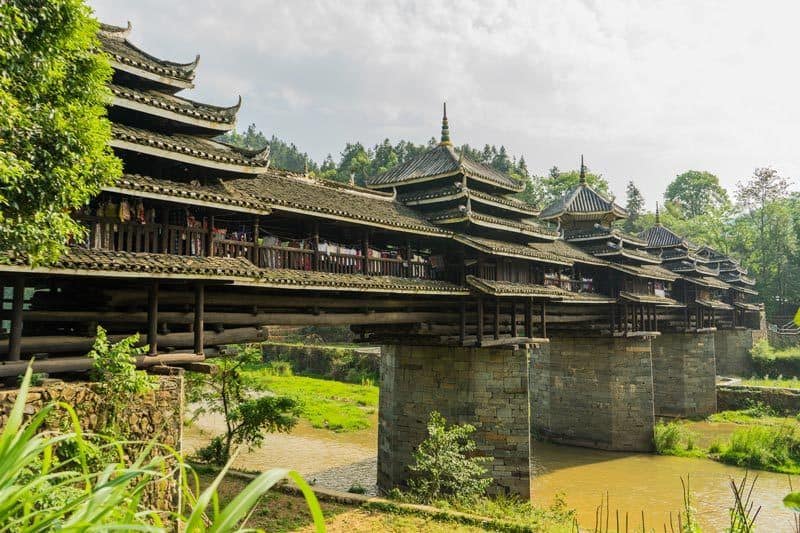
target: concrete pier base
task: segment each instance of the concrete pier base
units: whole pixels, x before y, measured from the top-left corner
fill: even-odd
[[[495,457],[488,470],[495,481],[489,492],[514,494],[527,499],[531,494],[528,368],[531,353],[538,353],[542,348],[523,349],[404,346],[386,346],[382,348],[379,426],[378,474],[379,489],[384,492],[406,485],[415,448],[427,437],[426,424],[431,411],[437,410],[451,423],[468,423],[477,427],[473,436],[480,454]]]
[[[716,374],[715,353],[715,331],[699,333],[663,333],[652,341],[653,378],[654,386],[654,408],[656,416],[703,417],[716,412],[716,399],[715,378]]]
[[[728,329],[715,331],[716,363],[717,375],[726,376],[751,377],[754,371],[751,358],[750,351],[755,343],[766,335],[766,330],[742,329]]]
[[[532,370],[530,374],[531,416],[533,431],[544,437],[563,443],[609,450],[651,451],[654,421],[653,382],[650,338],[573,337],[567,338],[550,337],[549,346],[532,354]]]

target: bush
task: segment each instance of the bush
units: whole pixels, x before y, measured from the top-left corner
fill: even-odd
[[[788,473],[795,473],[800,472],[800,435],[795,427],[786,425],[778,427],[762,426],[752,426],[738,430],[731,435],[728,445],[724,448],[720,455],[720,460],[726,463],[744,467]]]
[[[782,375],[788,377],[796,377],[800,376],[800,348],[796,347],[792,347],[783,349],[776,349],[770,345],[767,340],[762,339],[756,343],[750,352],[754,367],[759,375]]]
[[[657,453],[663,455],[685,455],[689,452],[695,451],[695,434],[687,430],[678,422],[671,422],[667,423],[660,421],[654,426],[654,446]]]
[[[349,493],[358,494],[366,494],[366,490],[364,487],[357,483],[355,483],[349,488],[347,492]]]
[[[475,430],[473,426],[467,424],[455,425],[448,427],[445,418],[439,413],[435,411],[430,414],[428,425],[428,437],[422,442],[414,453],[414,463],[410,468],[412,475],[409,481],[409,486],[412,494],[417,500],[428,503],[439,499],[456,498],[467,499],[483,495],[491,482],[491,478],[485,477],[488,471],[483,465],[494,460],[490,457],[472,457],[477,445],[470,437]]]
[[[293,376],[293,368],[290,362],[277,360],[275,361],[270,361],[267,366],[266,370],[269,374],[281,377]]]

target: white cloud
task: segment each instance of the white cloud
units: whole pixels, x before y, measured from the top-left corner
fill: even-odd
[[[140,1],[89,0],[103,21],[122,24],[130,18],[134,25],[132,40],[156,55],[177,60],[191,59],[197,51],[202,55],[194,96],[215,103],[228,104],[240,93],[245,99],[239,123],[255,122],[261,129],[296,143],[317,158],[341,149],[346,141],[376,142],[386,137],[424,141],[438,133],[440,100],[448,99],[452,133],[456,142],[505,144],[512,153],[524,154],[531,168],[542,173],[553,164],[571,169],[583,152],[589,165],[609,178],[620,197],[629,178],[637,181],[652,206],[673,175],[691,167],[715,171],[727,187],[750,174],[755,166],[773,165],[789,177],[800,172],[800,155],[794,143],[794,128],[800,118],[800,104],[794,93],[800,77],[791,60],[800,40],[795,24],[800,8],[795,2],[554,1],[523,2],[357,1]]]

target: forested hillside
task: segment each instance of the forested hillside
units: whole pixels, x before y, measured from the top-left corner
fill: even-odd
[[[622,225],[626,231],[637,233],[655,223],[655,213],[644,210],[646,199],[661,202],[660,222],[696,244],[705,244],[740,259],[758,281],[757,287],[770,315],[791,313],[800,302],[800,193],[790,192],[791,182],[772,168],[758,168],[749,176],[742,176],[735,190],[730,192],[720,185],[718,177],[706,171],[690,170],[676,176],[658,197],[645,198],[633,179],[628,184],[625,197],[617,200],[632,214]],[[424,145],[402,140],[393,143],[387,139],[370,147],[358,142],[348,142],[336,159],[330,154],[319,164],[293,144],[285,142],[273,135],[269,139],[254,125],[250,125],[243,133],[233,132],[222,137],[223,141],[254,149],[270,144],[272,166],[343,182],[353,179],[356,184],[363,185],[366,177],[383,172],[435,145],[436,139],[432,138]],[[579,173],[577,169],[563,171],[553,166],[545,177],[529,173],[524,156],[509,154],[504,146],[485,145],[481,150],[464,144],[456,149],[463,150],[472,158],[507,173],[526,184],[526,189],[517,197],[541,208],[578,183]],[[598,190],[609,193],[608,183],[603,176],[588,172],[587,181]]]

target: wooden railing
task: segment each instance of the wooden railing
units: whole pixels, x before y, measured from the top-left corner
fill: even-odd
[[[315,270],[339,274],[362,274],[430,279],[432,272],[428,262],[388,258],[366,258],[360,255],[318,252],[311,249],[257,245],[253,242],[220,238],[207,229],[151,223],[121,222],[113,218],[90,216],[77,217],[88,229],[87,247],[91,249],[155,253],[167,253],[173,255],[231,257],[245,257],[261,268],[282,268],[298,270]]]

